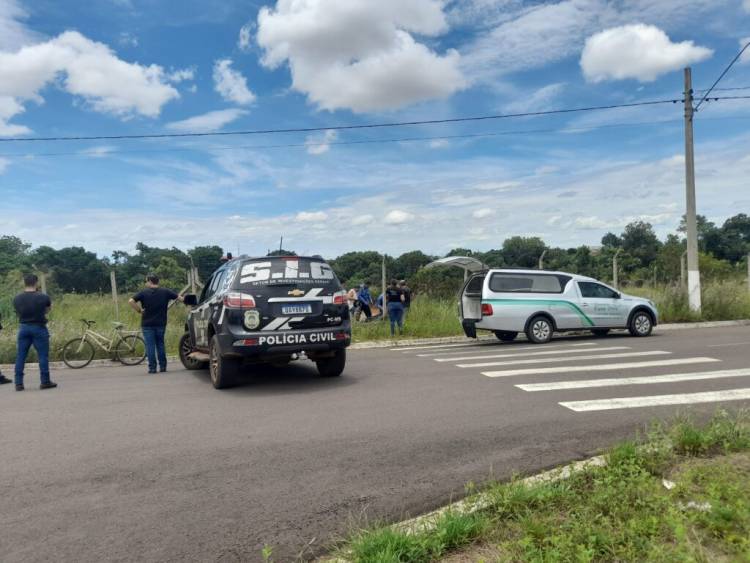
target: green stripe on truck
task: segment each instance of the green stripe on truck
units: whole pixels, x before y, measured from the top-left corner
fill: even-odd
[[[526,299],[489,299],[487,300],[482,300],[483,303],[502,305],[559,305],[567,307],[575,312],[581,319],[585,325],[594,327],[595,324],[577,305],[569,301],[563,300]]]

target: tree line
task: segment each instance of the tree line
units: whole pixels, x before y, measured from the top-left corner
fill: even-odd
[[[186,251],[176,248],[160,248],[138,243],[135,252],[114,251],[111,256],[102,258],[79,246],[56,249],[46,246],[34,248],[14,235],[0,236],[0,283],[9,290],[0,292],[6,294],[17,288],[22,271],[35,271],[45,274],[49,291],[53,293],[104,293],[110,291],[110,272],[114,271],[120,292],[130,292],[141,286],[146,273],[154,272],[162,278],[164,285],[178,289],[187,284],[186,272],[193,264],[204,282],[221,263],[223,249],[218,246],[199,246]],[[680,280],[681,258],[686,249],[684,219],[677,231],[660,240],[649,222],[637,221],[628,224],[620,234],[606,233],[598,247],[580,246],[571,248],[549,247],[541,238],[516,236],[506,239],[499,248],[482,252],[464,248],[453,249],[448,254],[474,257],[490,267],[536,268],[543,254],[543,268],[572,272],[611,282],[613,257],[618,252],[619,278],[623,284],[674,283]],[[698,219],[701,275],[711,280],[743,275],[750,244],[750,216],[739,213],[718,226],[701,215]],[[396,257],[384,256],[388,278],[407,279],[417,292],[446,296],[455,294],[463,278],[462,272],[455,268],[424,269],[425,265],[438,258],[415,249]],[[352,251],[328,261],[347,288],[367,281],[379,286],[383,255],[375,251]],[[277,250],[270,254],[294,254],[289,250]]]

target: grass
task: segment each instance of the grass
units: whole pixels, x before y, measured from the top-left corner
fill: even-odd
[[[701,317],[696,317],[689,309],[686,296],[680,288],[672,286],[629,288],[625,292],[651,298],[659,310],[662,323],[708,320],[750,319],[750,294],[744,281],[728,281],[705,284],[703,290],[703,312]],[[95,328],[98,332],[109,333],[114,315],[114,308],[110,296],[70,294],[55,298],[49,326],[52,339],[51,357],[54,361],[60,359],[60,350],[66,341],[80,334],[81,330],[80,319],[84,318],[97,321]],[[405,321],[404,338],[420,338],[463,335],[458,316],[457,299],[438,299],[425,296],[417,296]],[[10,308],[10,297],[0,298],[0,308],[6,329],[0,332],[0,363],[11,363],[15,357],[15,317]],[[391,338],[388,320],[353,323],[353,341],[358,342]],[[178,305],[170,310],[166,337],[168,353],[176,354],[178,341],[183,329],[186,312],[184,306]],[[127,304],[128,296],[121,296],[119,301],[120,319],[128,329],[137,330],[139,326],[139,319]],[[97,351],[97,357],[107,357],[103,352]]]
[[[670,425],[653,427],[645,439],[621,443],[607,452],[607,465],[579,472],[568,479],[528,486],[518,481],[488,485],[484,493],[490,500],[489,507],[473,514],[447,513],[428,530],[409,535],[386,526],[356,532],[338,551],[343,558],[360,563],[454,561],[749,561],[750,553],[750,417],[743,410],[733,415],[720,410],[707,425],[699,425],[688,418],[679,418]]]

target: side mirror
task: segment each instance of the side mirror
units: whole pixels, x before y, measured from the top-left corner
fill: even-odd
[[[189,306],[196,306],[197,304],[197,296],[193,294],[188,294],[184,296],[183,301],[184,305]]]

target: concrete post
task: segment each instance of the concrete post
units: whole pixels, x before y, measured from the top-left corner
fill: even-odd
[[[695,181],[693,134],[693,95],[691,73],[691,68],[684,68],[685,91],[684,95],[685,111],[685,157],[686,179],[686,210],[687,244],[688,296],[690,309],[694,312],[701,314],[701,292],[697,232]]]

